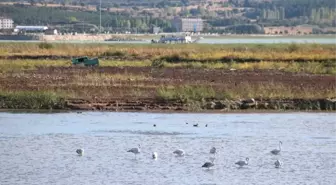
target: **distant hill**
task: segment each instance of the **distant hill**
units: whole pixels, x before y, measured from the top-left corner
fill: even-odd
[[[107,30],[133,30],[143,32],[150,31],[151,27],[156,26],[160,26],[165,31],[174,31],[171,20],[175,17],[203,18],[205,25],[205,31],[213,31],[220,32],[223,28],[230,31],[238,31],[234,26],[241,25],[239,28],[248,29],[247,34],[259,26],[263,27],[272,26],[294,26],[306,24],[319,26],[322,29],[336,26],[336,17],[335,0],[127,0],[123,1],[117,0],[102,0],[102,26]],[[81,23],[99,25],[99,4],[100,0],[30,0],[26,1],[18,0],[0,0],[0,16],[11,17],[16,24],[37,25],[46,24],[44,25],[74,24]],[[73,28],[71,25],[63,29],[71,30]]]

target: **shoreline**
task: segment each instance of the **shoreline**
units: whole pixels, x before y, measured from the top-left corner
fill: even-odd
[[[215,100],[215,99],[200,101],[181,102],[181,100],[169,100],[147,99],[140,99],[131,101],[127,100],[103,100],[103,101],[79,99],[60,99],[56,102],[54,102],[50,105],[48,105],[49,109],[45,108],[46,107],[32,108],[26,107],[22,105],[16,105],[13,109],[12,101],[0,96],[0,112],[13,111],[18,111],[23,110],[32,112],[49,111],[57,112],[88,111],[111,112],[129,112],[174,113],[230,113],[232,112],[237,113],[241,112],[243,113],[272,112],[278,113],[285,112],[336,112],[336,99],[269,99],[265,100],[261,99],[227,100]]]
[[[252,99],[234,100],[219,100],[213,99],[209,100],[197,101],[181,102],[181,100],[165,100],[149,99],[130,101],[126,100],[126,101],[115,100],[111,101],[100,101],[94,102],[86,100],[65,100],[65,108],[72,110],[88,110],[117,111],[161,111],[184,112],[205,112],[209,111],[214,112],[245,111],[254,110],[270,110],[275,111],[298,110],[315,110],[336,111],[336,99],[265,99],[267,100],[259,99]]]
[[[19,114],[23,113],[32,114],[47,114],[70,113],[76,113],[80,114],[88,112],[93,113],[91,112],[108,113],[138,113],[165,114],[275,114],[298,113],[308,113],[306,114],[315,113],[332,113],[336,114],[336,110],[259,110],[255,109],[241,110],[236,110],[224,111],[214,110],[192,111],[181,111],[161,110],[157,110],[135,111],[130,110],[126,111],[118,111],[96,110],[77,110],[57,109],[0,109],[0,113],[8,113]]]

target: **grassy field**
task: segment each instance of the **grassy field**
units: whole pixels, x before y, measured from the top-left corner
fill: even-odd
[[[295,62],[273,61],[249,62],[219,62],[221,61],[213,62],[170,62],[159,60],[152,60],[154,61],[146,60],[140,60],[132,61],[122,60],[100,59],[100,66],[105,67],[151,67],[160,68],[164,67],[175,68],[179,67],[186,68],[198,68],[211,69],[244,70],[278,70],[286,72],[299,73],[324,74],[336,74],[336,62],[327,61],[325,62]],[[57,60],[52,60],[40,59],[36,60],[26,59],[19,59],[15,60],[5,59],[0,59],[0,73],[28,70],[33,70],[39,67],[71,67],[71,64],[70,60],[63,59]]]
[[[254,61],[336,61],[335,53],[336,45],[304,44],[236,44],[218,45],[200,44],[178,45],[169,45],[165,44],[161,45],[139,44],[84,44],[30,43],[5,43],[0,45],[0,57],[27,56],[46,56],[50,55],[62,57],[84,56],[97,57],[112,57],[121,60],[150,60],[161,59],[169,62],[192,61],[233,61],[237,62]]]
[[[8,43],[0,45],[0,102],[3,108],[26,108],[35,109],[57,107],[65,107],[65,99],[84,99],[97,102],[116,100],[136,100],[144,98],[159,101],[175,100],[188,104],[192,102],[204,102],[208,99],[227,100],[236,100],[248,98],[267,99],[323,99],[336,97],[336,66],[335,45],[300,44],[240,45],[138,45],[78,44],[20,43]],[[75,67],[71,65],[71,57],[83,55],[100,58],[100,67]],[[47,59],[50,55],[55,57],[51,59]]]

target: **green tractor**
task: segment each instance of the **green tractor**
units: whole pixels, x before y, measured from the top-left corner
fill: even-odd
[[[72,59],[72,63],[73,65],[88,66],[97,66],[99,65],[99,61],[98,58],[93,58],[91,59],[86,56],[85,57],[81,57]]]

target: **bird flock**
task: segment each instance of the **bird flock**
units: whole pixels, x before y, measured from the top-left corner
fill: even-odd
[[[215,157],[211,157],[210,156],[210,161],[204,163],[201,167],[209,169],[215,165],[214,160],[215,162]],[[138,147],[127,150],[127,152],[133,153],[136,160],[136,156],[141,153],[141,146],[139,143]],[[247,157],[246,156],[245,160],[242,160],[235,162],[235,165],[242,167],[247,166],[249,163],[249,158]],[[278,149],[274,149],[270,151],[271,154],[276,155],[280,154],[281,151],[282,141],[279,141]],[[176,149],[176,150],[172,152],[177,156],[181,157],[185,156],[185,151],[182,149]],[[280,168],[283,164],[283,162],[278,159],[274,162],[275,169],[276,168]],[[216,147],[212,147],[209,153],[214,155],[216,157],[217,151]],[[84,149],[77,149],[76,152],[79,156],[83,156],[84,154]],[[158,154],[157,152],[153,152],[151,153],[152,159],[157,160],[158,158]],[[192,127],[199,127],[199,124],[197,123],[192,125],[194,126]],[[156,124],[154,124],[153,127],[156,127]],[[205,127],[208,127],[208,124],[206,124]],[[186,124],[188,124],[187,121]]]
[[[215,165],[214,160],[215,162],[215,157],[210,157],[210,161],[204,163],[201,167],[209,169]],[[135,158],[136,158],[137,155],[141,153],[141,146],[139,143],[138,147],[129,149],[127,152],[133,153]],[[243,167],[248,165],[249,163],[249,158],[247,157],[246,156],[245,160],[241,160],[234,163],[239,167]],[[175,149],[177,150],[173,151],[173,154],[180,157],[185,156],[185,151],[182,149]],[[279,143],[279,149],[275,149],[270,151],[271,154],[276,155],[280,154],[282,142],[280,140]],[[274,162],[275,168],[280,168],[283,164],[283,162],[278,159]],[[217,149],[214,147],[212,147],[209,153],[214,155],[215,156],[216,156],[217,153]],[[77,149],[76,152],[79,156],[83,156],[84,154],[84,149]],[[157,160],[158,158],[158,153],[156,152],[152,152],[151,155],[152,155],[152,159]]]

